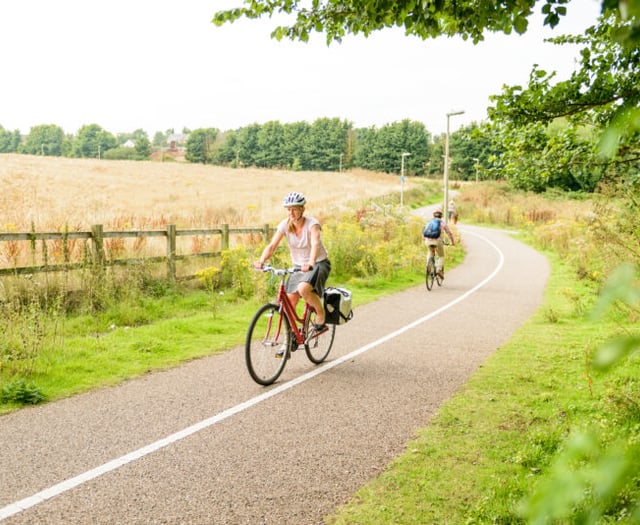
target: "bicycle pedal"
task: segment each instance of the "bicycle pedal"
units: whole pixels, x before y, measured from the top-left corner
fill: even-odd
[[[276,351],[275,358],[278,359],[284,359],[282,358],[289,359],[290,357],[290,352],[286,351],[278,351],[277,353]],[[286,358],[285,356],[286,354]]]

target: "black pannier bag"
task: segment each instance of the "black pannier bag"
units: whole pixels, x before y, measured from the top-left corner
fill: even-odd
[[[352,319],[353,315],[352,304],[352,294],[349,290],[342,288],[329,287],[324,289],[324,305],[326,316],[326,323],[338,325],[343,324]]]

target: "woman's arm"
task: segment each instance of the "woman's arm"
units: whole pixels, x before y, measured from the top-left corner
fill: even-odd
[[[443,228],[449,237],[452,246],[456,244],[455,243],[454,237],[450,228],[448,225],[448,224],[443,223]]]
[[[312,268],[316,261],[320,239],[320,234],[321,228],[319,224],[315,224],[311,227],[310,234],[310,242],[311,246],[310,248],[309,263],[306,267],[304,266],[300,269],[303,271],[308,271]]]
[[[283,233],[281,231],[277,230],[273,236],[269,244],[266,246],[261,255],[259,260],[253,264],[256,269],[261,269],[265,263],[265,262],[269,260],[277,248],[283,237]]]

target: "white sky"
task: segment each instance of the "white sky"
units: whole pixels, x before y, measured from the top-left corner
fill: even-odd
[[[96,123],[114,134],[144,128],[151,139],[157,130],[210,127],[226,130],[276,119],[282,123],[338,117],[353,122],[356,127],[378,126],[407,119],[423,122],[431,133],[445,132],[447,111],[465,109],[465,114],[451,118],[451,129],[485,119],[490,95],[499,93],[504,84],[525,84],[534,63],[565,78],[573,69],[578,50],[542,43],[546,36],[581,32],[598,18],[600,0],[573,0],[568,7],[569,14],[554,31],[543,29],[539,18],[530,19],[530,29],[525,36],[490,35],[485,42],[474,46],[469,40],[442,38],[424,41],[404,36],[400,30],[384,30],[367,38],[349,36],[340,44],[326,45],[324,35],[314,34],[309,43],[270,40],[269,34],[277,23],[271,19],[243,20],[218,28],[209,22],[216,11],[242,5],[241,0],[11,0],[0,1],[0,74],[0,126],[27,134],[33,125],[58,124],[68,133],[75,133],[82,125]]]

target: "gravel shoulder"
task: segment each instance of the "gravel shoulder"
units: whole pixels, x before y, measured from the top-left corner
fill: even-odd
[[[459,389],[484,359],[501,346],[540,304],[550,267],[544,257],[505,232],[458,224],[467,253],[463,264],[448,272],[443,286],[429,292],[422,286],[358,307],[353,321],[338,328],[329,363],[344,357],[344,362],[293,386],[289,382],[317,369],[301,351],[294,354],[278,384],[268,388],[257,386],[246,373],[242,348],[117,386],[0,417],[0,509],[146,446],[232,408],[234,413],[193,433],[7,518],[3,523],[148,524],[317,524],[372,477],[379,475],[421,427],[426,426],[443,401]],[[269,398],[264,394],[291,385]]]

